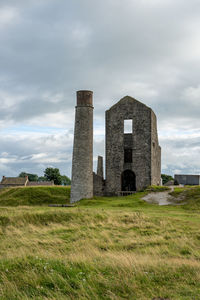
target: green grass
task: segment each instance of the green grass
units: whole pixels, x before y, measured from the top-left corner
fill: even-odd
[[[170,189],[168,186],[156,186],[152,185],[154,186],[149,186],[146,190],[146,191],[151,192],[159,192],[171,190]]]
[[[172,196],[176,198],[180,198],[180,199],[179,203],[183,203],[184,205],[183,204],[182,208],[188,210],[192,210],[199,211],[200,209],[200,186],[195,186],[197,187],[192,186],[188,186],[183,189],[184,188],[175,188],[174,192],[171,193]]]
[[[12,188],[0,189],[0,206],[4,206],[35,205],[44,205],[57,203],[64,204],[69,203],[70,193],[70,188],[68,187],[64,187],[52,186],[50,187],[31,187],[19,188],[21,187]]]
[[[8,190],[0,193],[0,299],[6,300],[31,299],[132,299],[182,299],[186,300],[199,299],[200,287],[200,188],[175,189],[174,196],[179,197],[183,194],[185,206],[161,206],[146,203],[140,198],[148,192],[141,192],[131,196],[110,198],[98,197],[94,199],[80,201],[76,207],[64,208],[54,208],[46,206],[50,202],[66,201],[69,197],[69,191],[64,188],[52,187],[48,188],[40,187],[39,189],[34,187],[31,191],[26,188]],[[7,207],[4,203],[8,198]]]

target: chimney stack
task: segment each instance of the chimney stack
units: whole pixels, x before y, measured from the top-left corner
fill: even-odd
[[[71,203],[76,202],[84,198],[93,198],[93,92],[86,90],[82,90],[77,92],[77,103],[75,117],[74,142],[73,149],[72,172],[71,194],[70,201]]]

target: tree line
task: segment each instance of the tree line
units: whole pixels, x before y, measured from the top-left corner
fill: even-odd
[[[163,174],[161,174],[161,176],[163,183],[162,181],[163,185],[170,181],[173,181],[174,179],[171,175]]]
[[[71,181],[69,177],[65,175],[61,175],[59,169],[57,168],[49,168],[51,167],[44,169],[44,176],[38,176],[37,174],[33,174],[25,172],[21,172],[19,175],[19,177],[24,177],[28,176],[29,181],[37,181],[35,182],[49,181],[53,180],[55,185],[62,185],[66,186],[67,185],[71,185]],[[171,180],[175,180],[174,179],[171,175],[162,174],[161,176],[164,184]]]
[[[24,177],[28,176],[29,181],[41,182],[44,181],[51,181],[53,180],[55,185],[65,185],[63,186],[70,185],[71,183],[71,181],[69,177],[65,175],[61,175],[60,172],[61,171],[57,168],[49,168],[51,167],[44,169],[44,176],[38,176],[37,174],[33,174],[25,172],[21,172],[19,175],[19,177]]]

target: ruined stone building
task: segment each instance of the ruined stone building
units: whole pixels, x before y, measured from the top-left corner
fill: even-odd
[[[156,114],[148,107],[134,98],[127,96],[122,99],[106,111],[106,147],[105,180],[103,169],[103,158],[98,156],[97,173],[93,173],[93,103],[91,91],[77,91],[77,98],[73,154],[72,171],[71,198],[71,202],[75,202],[83,198],[91,198],[95,195],[100,196],[107,196],[132,193],[143,189],[150,185],[160,185],[161,169],[161,149],[158,142]]]
[[[0,184],[0,188],[9,187],[10,187],[27,186],[29,181],[28,178],[28,176],[24,177],[7,177],[3,176],[1,181]]]
[[[4,175],[0,183],[0,188],[13,187],[18,187],[22,186],[26,187],[33,186],[52,186],[54,185],[54,181],[53,180],[49,181],[35,182],[37,181],[29,181],[28,176],[22,177],[6,177]]]

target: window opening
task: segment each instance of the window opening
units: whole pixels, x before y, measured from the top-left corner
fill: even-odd
[[[124,120],[124,133],[132,133],[133,131],[133,122],[132,121],[134,120],[130,119],[128,120]]]

